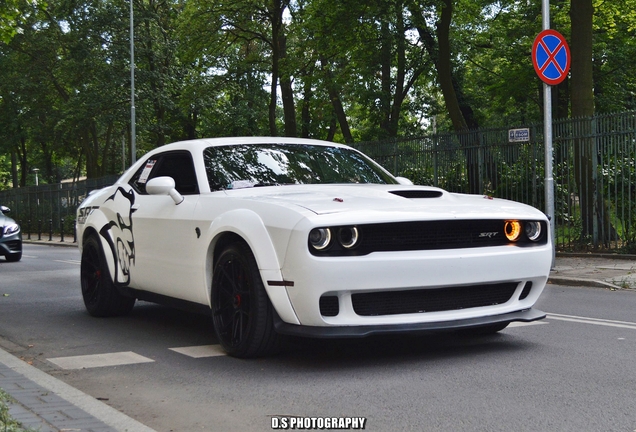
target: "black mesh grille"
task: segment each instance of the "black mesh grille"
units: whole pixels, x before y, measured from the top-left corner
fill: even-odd
[[[444,288],[395,291],[388,291],[353,294],[352,299],[353,307],[356,314],[363,316],[388,315],[431,312],[454,310],[502,304],[509,301],[519,283],[513,282],[505,283]]]
[[[364,246],[374,251],[384,251],[457,248],[486,246],[503,245],[509,243],[503,232],[503,221],[495,220],[482,220],[478,221],[441,221],[411,222],[387,224],[370,224],[359,227],[362,233],[364,241]]]
[[[17,252],[18,251],[20,251],[21,247],[21,241],[19,240],[13,240],[4,243],[9,249],[9,250]]]
[[[309,245],[310,252],[315,255],[324,256],[365,255],[374,252],[408,251],[415,250],[430,250],[483,247],[508,245],[527,246],[545,244],[548,237],[544,234],[538,242],[532,242],[522,235],[517,242],[511,242],[505,237],[504,230],[505,220],[443,220],[441,221],[421,221],[356,225],[360,236],[359,246],[349,249],[345,249],[337,242],[333,242],[329,248],[318,251]],[[547,232],[547,227],[545,223],[541,222],[543,233]]]
[[[338,297],[333,295],[325,295],[320,298],[319,304],[321,315],[323,316],[330,317],[337,316],[339,312],[339,306]]]

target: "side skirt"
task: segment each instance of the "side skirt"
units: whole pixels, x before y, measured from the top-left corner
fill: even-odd
[[[211,308],[207,305],[188,301],[150,292],[126,287],[119,289],[122,294],[132,297],[134,297],[140,300],[163,305],[190,312],[211,316],[212,314]]]

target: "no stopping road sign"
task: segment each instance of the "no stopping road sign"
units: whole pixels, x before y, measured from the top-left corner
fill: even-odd
[[[537,74],[542,81],[549,85],[556,85],[562,82],[566,78],[569,71],[571,58],[568,44],[563,36],[555,30],[548,29],[542,31],[535,39],[532,50],[532,58],[534,67]]]

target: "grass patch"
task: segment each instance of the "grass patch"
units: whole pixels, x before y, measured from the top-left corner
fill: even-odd
[[[12,401],[11,397],[7,393],[0,389],[0,432],[34,432],[34,429],[25,429],[21,424],[21,423],[11,418],[9,412],[8,403]]]

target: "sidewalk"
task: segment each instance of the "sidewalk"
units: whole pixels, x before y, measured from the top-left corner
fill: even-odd
[[[74,431],[97,432],[156,432],[108,405],[48,374],[18,358],[22,348],[8,341],[0,339],[0,388],[14,400],[9,405],[9,414],[25,427],[42,432],[61,432]],[[54,236],[49,242],[49,235],[42,235],[41,240],[37,240],[37,234],[32,234],[30,241],[25,234],[22,243],[52,246],[77,247],[72,236],[65,236],[63,243],[60,235]]]
[[[10,406],[10,414],[25,426],[43,432],[74,431],[84,431],[107,432],[116,431],[153,432],[153,430],[122,413],[28,364],[0,348],[0,387],[17,401]],[[614,290],[625,289],[636,289],[636,256],[630,255],[557,254],[554,267],[549,278],[549,283],[561,285],[587,286]],[[42,235],[40,240],[33,233],[30,240],[24,236],[23,243],[53,246],[78,247],[72,236],[65,236],[64,241],[58,236]],[[5,341],[5,347],[13,352],[19,352],[19,347],[7,347]]]
[[[155,432],[153,430],[98,400],[32,366],[0,348],[0,386],[14,401],[9,406],[9,414],[25,427],[42,432],[82,431],[93,432],[116,432],[121,431],[138,432]]]

